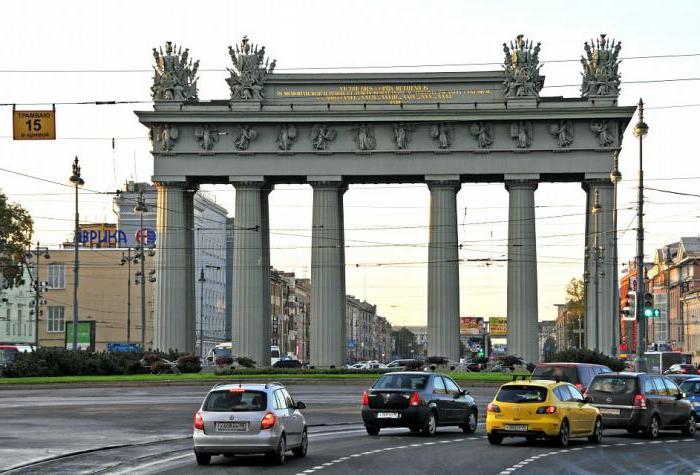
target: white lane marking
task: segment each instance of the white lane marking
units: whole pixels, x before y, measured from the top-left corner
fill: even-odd
[[[336,459],[318,466],[313,467],[312,469],[306,470],[297,474],[300,475],[303,473],[312,473],[345,461],[354,458],[361,457],[367,455],[372,455],[384,451],[405,449],[411,447],[425,447],[440,444],[448,443],[463,442],[465,438],[457,438],[459,439],[454,439],[439,441],[433,441],[400,446],[388,447],[349,455],[349,456],[340,457]],[[474,437],[465,440],[477,440],[480,438]],[[526,461],[523,465],[527,463]]]
[[[180,455],[157,460],[155,461],[137,465],[138,466],[130,467],[122,471],[113,472],[118,475],[132,474],[137,470],[141,470],[157,465],[170,462],[177,460],[195,456],[192,452],[188,452],[188,453]]]

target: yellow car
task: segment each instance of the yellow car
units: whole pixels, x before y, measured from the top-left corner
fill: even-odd
[[[572,437],[588,437],[589,442],[600,443],[602,439],[602,419],[598,409],[590,404],[572,384],[548,380],[522,380],[504,384],[499,390],[494,399],[487,407],[486,429],[489,443],[496,445],[500,445],[505,437],[524,437],[530,441],[540,438],[554,439],[564,448]]]

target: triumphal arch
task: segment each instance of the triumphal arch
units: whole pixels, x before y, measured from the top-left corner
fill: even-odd
[[[159,232],[153,344],[159,348],[194,349],[193,193],[201,183],[227,183],[235,188],[232,331],[234,352],[265,365],[269,360],[270,330],[268,194],[280,183],[309,183],[313,190],[310,341],[311,364],[322,367],[345,364],[345,273],[343,193],[357,183],[423,183],[430,189],[427,320],[429,353],[455,359],[459,356],[459,285],[459,271],[456,196],[462,186],[485,182],[502,182],[509,193],[507,288],[508,351],[530,361],[538,360],[538,313],[535,194],[539,182],[580,182],[586,193],[586,251],[586,338],[587,346],[609,352],[617,340],[616,242],[614,238],[614,190],[609,175],[625,129],[635,109],[617,105],[621,80],[618,72],[620,45],[603,35],[584,46],[581,97],[541,97],[545,79],[540,73],[540,46],[520,36],[503,46],[504,62],[501,70],[469,72],[279,74],[264,48],[253,44],[245,37],[236,47],[230,47],[229,97],[221,100],[199,100],[197,85],[198,62],[193,62],[187,51],[167,43],[165,49],[153,50],[156,62],[152,89],[153,109],[135,113],[150,132],[158,197],[157,227]]]

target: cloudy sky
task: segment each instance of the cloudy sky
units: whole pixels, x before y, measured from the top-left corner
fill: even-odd
[[[224,69],[230,61],[226,48],[246,34],[277,60],[278,69],[368,67],[378,70],[391,66],[434,65],[429,67],[383,69],[401,71],[497,69],[502,59],[502,43],[522,33],[541,44],[546,86],[541,95],[577,97],[581,65],[575,61],[546,63],[550,60],[576,60],[583,51],[583,42],[604,32],[623,42],[621,105],[633,105],[643,96],[650,133],[645,144],[645,172],[649,187],[697,194],[700,188],[696,117],[700,111],[700,79],[700,60],[699,3],[694,1],[655,2],[651,1],[573,2],[413,1],[168,1],[139,2],[45,1],[3,3],[0,66],[0,188],[34,215],[37,240],[52,247],[64,241],[72,228],[72,196],[68,188],[11,173],[17,172],[66,184],[74,155],[80,156],[87,191],[81,198],[81,221],[115,221],[110,195],[95,193],[117,190],[129,179],[149,180],[153,164],[145,131],[132,112],[149,108],[152,48],[170,40],[189,48],[193,57],[201,60],[200,99],[228,98]],[[377,304],[380,312],[396,323],[419,324],[426,322],[428,214],[429,194],[425,185],[353,185],[345,196],[347,292]],[[578,184],[541,184],[536,194],[540,319],[555,318],[555,304],[563,301],[566,281],[582,274],[584,193]],[[507,193],[502,184],[482,185],[464,185],[458,196],[460,258],[505,258],[507,230]],[[272,265],[308,277],[310,266],[311,189],[307,186],[281,185],[270,195]],[[700,235],[700,198],[646,190],[646,252],[684,236]],[[506,263],[466,263],[460,267],[461,315],[494,316],[506,314]],[[621,163],[623,178],[619,193],[620,263],[633,259],[637,146],[629,127],[624,136]],[[20,108],[39,108],[56,103],[58,138],[55,142],[12,142],[11,103]],[[223,207],[233,211],[234,193],[230,186],[205,187]],[[60,104],[98,101],[141,101],[145,103],[103,106]],[[486,66],[468,66],[464,63],[494,63]]]

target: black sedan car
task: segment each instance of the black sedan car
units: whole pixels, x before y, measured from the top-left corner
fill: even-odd
[[[478,414],[474,399],[448,376],[437,373],[415,372],[396,372],[382,375],[362,396],[362,418],[368,434],[377,435],[383,427],[406,427],[415,432],[420,432],[428,437],[434,435],[438,426],[459,426],[466,434],[476,431]]]

